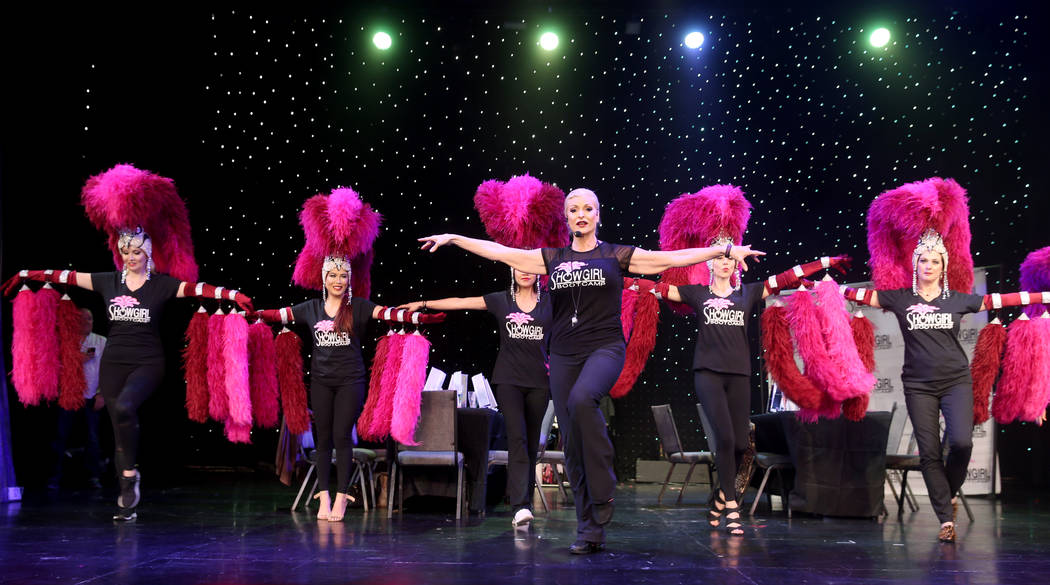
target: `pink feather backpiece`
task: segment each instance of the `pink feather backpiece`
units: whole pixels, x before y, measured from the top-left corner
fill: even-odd
[[[244,316],[237,311],[226,316],[223,325],[223,339],[222,354],[224,362],[225,385],[227,396],[228,417],[225,421],[226,436],[231,442],[249,443],[252,423],[252,407],[250,397],[250,385],[248,335],[248,324]]]
[[[300,220],[305,236],[305,244],[297,259],[293,273],[293,282],[303,288],[322,289],[322,268],[325,255],[342,255],[350,258],[352,267],[351,284],[354,296],[367,297],[370,292],[370,269],[373,256],[372,247],[379,231],[382,217],[367,204],[362,202],[358,194],[350,188],[336,188],[328,195],[319,194],[307,199],[300,214]]]
[[[252,415],[255,425],[264,428],[276,428],[279,422],[279,392],[278,385],[276,347],[272,331],[268,324],[260,320],[249,327],[249,354]]]
[[[119,230],[142,227],[153,241],[153,260],[157,270],[184,281],[193,282],[197,280],[198,268],[195,261],[188,213],[185,203],[178,194],[172,180],[126,164],[119,164],[109,170],[88,179],[81,192],[81,200],[90,221],[98,228],[106,232],[117,270],[124,268],[117,244]]]
[[[59,387],[59,406],[64,410],[77,411],[85,405],[84,393],[87,387],[87,382],[84,372],[84,355],[81,348],[83,337],[84,317],[68,295],[63,295],[59,302],[58,315],[58,327],[60,362]]]
[[[228,416],[225,367],[223,351],[224,321],[225,317],[221,309],[209,317],[208,326],[207,359],[207,377],[209,396],[208,409],[209,415],[214,421],[224,422]]]
[[[59,393],[60,357],[60,346],[58,336],[58,309],[60,294],[46,283],[34,296],[33,315],[33,344],[35,355],[33,361],[32,372],[42,398],[46,401],[57,400]]]
[[[12,319],[12,381],[20,401],[25,406],[31,406],[39,404],[42,398],[42,393],[33,373],[35,354],[34,340],[35,328],[33,316],[35,302],[34,293],[27,287],[23,285],[13,300]]]
[[[405,334],[396,334],[390,339],[380,383],[380,393],[370,423],[368,431],[365,437],[375,441],[383,440],[389,435],[393,409],[394,398],[396,394],[397,382],[407,337]]]
[[[982,328],[977,340],[972,361],[970,367],[973,384],[974,414],[974,425],[981,424],[989,419],[991,394],[1000,370],[1003,352],[1007,341],[1007,332],[997,318]]]
[[[426,372],[431,343],[421,334],[406,335],[396,386],[396,393],[394,397],[390,433],[395,440],[404,445],[419,445],[413,438],[420,414],[421,393],[426,379]]]
[[[1050,246],[1033,251],[1027,255],[1020,268],[1020,284],[1021,290],[1031,292],[1041,292],[1050,291]],[[1023,310],[1031,318],[1038,318],[1046,311],[1050,311],[1050,306],[1038,303],[1026,306]]]
[[[992,406],[992,414],[998,423],[1005,424],[1020,419],[1023,415],[1032,380],[1031,358],[1030,349],[1035,341],[1031,333],[1032,321],[1023,315],[1009,324],[1002,372]]]
[[[489,180],[479,185],[475,193],[474,202],[489,237],[500,244],[515,248],[529,249],[545,247],[563,247],[569,242],[569,235],[564,213],[565,196],[562,189],[526,174],[512,177],[507,181]]]
[[[791,334],[786,316],[786,308],[779,306],[765,308],[760,319],[762,344],[765,351],[765,365],[767,370],[787,398],[803,409],[815,410],[820,407],[823,393],[810,379],[801,373],[795,360]]]
[[[636,303],[636,311],[631,336],[627,344],[625,362],[620,375],[610,392],[611,398],[620,398],[629,393],[643,370],[654,347],[659,315],[659,303],[655,296],[649,292],[653,285],[652,281],[640,281],[642,289],[638,291],[638,297]]]
[[[687,193],[680,196],[667,205],[659,226],[660,250],[674,250],[709,246],[713,240],[721,236],[731,237],[736,244],[740,244],[747,227],[752,207],[739,187],[727,184],[707,186],[695,193]],[[660,279],[672,285],[697,284],[710,285],[710,274],[705,262],[688,267],[667,269]],[[688,314],[692,312],[687,305],[679,303],[669,303],[676,312]],[[734,275],[731,280],[734,285],[738,283],[738,277]]]
[[[381,380],[384,370],[392,333],[382,336],[378,341],[372,362],[367,399],[357,423],[358,435],[367,440],[371,439],[369,432],[381,392]]]
[[[827,366],[835,372],[834,383],[828,386],[827,391],[834,400],[840,402],[868,394],[874,388],[876,381],[859,356],[850,325],[850,316],[845,307],[845,302],[838,285],[834,280],[826,279],[816,285],[814,293],[819,303],[818,313],[823,333]]]
[[[948,288],[969,294],[973,284],[973,261],[970,252],[971,236],[966,192],[955,180],[935,178],[909,183],[882,193],[871,202],[867,220],[867,236],[872,277],[876,288],[882,290],[912,287],[912,255],[920,237],[927,228],[935,229],[943,238],[948,255]]]
[[[307,404],[307,393],[303,378],[302,341],[295,333],[288,329],[284,329],[276,336],[277,367],[279,387],[286,425],[290,433],[298,435],[307,432],[310,427],[310,419]]]
[[[201,310],[194,313],[185,334],[186,345],[182,352],[186,389],[186,406],[188,418],[193,421],[200,423],[206,422],[209,412],[208,358],[209,316],[205,311]]]

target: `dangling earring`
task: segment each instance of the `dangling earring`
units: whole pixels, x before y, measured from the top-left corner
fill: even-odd
[[[123,268],[121,272],[121,284],[125,284],[128,271],[128,269],[126,263],[125,263]]]
[[[322,288],[322,298],[323,302],[326,302],[328,297],[327,287],[323,285]]]
[[[511,277],[511,281],[510,290],[512,301],[516,303],[516,291],[517,293],[516,282],[514,276],[514,269],[512,268],[510,269]]]
[[[536,283],[535,281],[536,295],[536,299],[538,305],[540,298],[540,293],[541,289],[540,284],[540,279],[538,275],[537,274]]]
[[[146,269],[146,280],[149,281],[154,267],[152,259],[151,258],[147,260]]]

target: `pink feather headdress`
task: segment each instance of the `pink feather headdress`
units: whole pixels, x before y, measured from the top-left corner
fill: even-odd
[[[294,267],[293,282],[301,287],[319,290],[323,289],[324,276],[323,272],[326,262],[334,262],[342,266],[349,262],[352,292],[357,296],[366,297],[370,294],[370,272],[373,256],[373,244],[378,235],[382,216],[368,204],[362,202],[358,194],[351,188],[342,187],[334,189],[329,195],[318,194],[307,199],[300,214],[300,222],[303,228],[306,241]]]
[[[544,183],[526,173],[512,178],[505,182],[493,179],[480,184],[475,194],[474,202],[487,233],[494,241],[509,247],[527,249],[546,247],[563,247],[568,243],[569,235],[564,213],[565,194],[560,188],[548,183]]]
[[[1029,253],[1021,265],[1020,270],[1020,284],[1021,290],[1031,292],[1038,292],[1050,290],[1050,245]],[[1024,312],[1031,318],[1039,317],[1046,311],[1050,311],[1050,306],[1039,304],[1032,304],[1024,307]]]
[[[140,228],[152,242],[150,259],[157,270],[184,281],[193,282],[197,280],[198,269],[194,256],[188,212],[185,203],[178,194],[172,180],[127,164],[119,164],[109,170],[88,179],[81,192],[81,200],[88,218],[97,228],[106,232],[117,270],[124,268],[118,244],[122,233],[134,232]]]
[[[882,193],[872,201],[867,218],[868,244],[872,276],[876,289],[898,289],[914,286],[915,270],[915,258],[921,244],[924,249],[937,249],[944,257],[945,293],[949,289],[969,294],[973,285],[973,262],[970,250],[971,236],[966,192],[955,180],[934,178],[907,184]]]
[[[709,246],[717,240],[724,239],[740,244],[747,227],[752,207],[740,188],[732,185],[711,185],[697,192],[683,194],[668,204],[659,225],[660,245],[661,250],[673,250]],[[696,284],[710,285],[710,269],[705,262],[688,267],[669,269],[662,274],[661,281],[673,285]],[[740,283],[738,274],[731,279],[734,286]]]

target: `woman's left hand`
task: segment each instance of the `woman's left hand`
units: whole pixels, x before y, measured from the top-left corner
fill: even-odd
[[[747,259],[754,258],[756,263],[758,262],[757,258],[766,255],[766,253],[761,251],[751,249],[750,245],[741,245],[739,246],[733,246],[730,251],[730,256],[740,264],[742,270],[747,271],[748,269],[746,262]]]
[[[421,247],[422,250],[428,250],[432,253],[440,247],[450,243],[454,236],[453,234],[441,234],[439,235],[433,235],[418,239],[418,241],[423,243]]]

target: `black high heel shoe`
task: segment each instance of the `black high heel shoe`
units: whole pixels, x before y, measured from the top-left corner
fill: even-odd
[[[741,519],[741,509],[738,503],[738,506],[734,508],[729,508],[728,505],[724,508],[726,521],[725,528],[729,535],[734,536],[744,536],[744,528]]]
[[[712,500],[711,505],[707,513],[707,521],[712,528],[718,528],[721,523],[721,519],[726,509],[726,503],[722,491],[718,490],[715,494]]]

